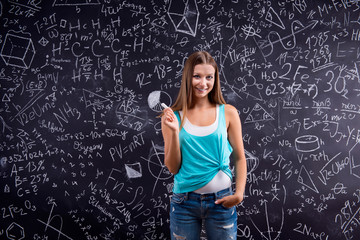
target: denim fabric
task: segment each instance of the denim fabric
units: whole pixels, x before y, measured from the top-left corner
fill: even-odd
[[[192,192],[186,193],[173,194],[170,203],[170,227],[171,239],[176,240],[199,240],[201,231],[202,223],[203,219],[208,240],[223,240],[232,239],[236,240],[237,232],[237,215],[235,207],[227,208],[220,204],[215,204],[216,200],[232,194],[231,188],[227,188],[216,193],[206,194],[200,194]]]

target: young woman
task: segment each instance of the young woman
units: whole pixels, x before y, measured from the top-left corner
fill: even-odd
[[[225,103],[221,92],[218,68],[216,63],[208,52],[195,52],[189,56],[184,66],[181,85],[177,99],[172,107],[164,109],[161,121],[165,152],[165,164],[170,172],[174,174],[174,186],[170,206],[170,230],[172,239],[199,239],[203,220],[208,239],[236,239],[237,223],[236,205],[243,201],[247,171],[242,136],[241,122],[236,108]],[[231,153],[233,154],[236,177],[236,191],[232,193],[232,174],[229,168],[229,158]]]

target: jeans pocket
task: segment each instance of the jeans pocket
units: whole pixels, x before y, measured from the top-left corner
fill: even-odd
[[[185,200],[186,196],[186,193],[172,193],[174,194],[170,197],[170,201],[174,203],[180,204],[181,203]]]
[[[225,205],[221,204],[221,207],[227,210],[229,210],[233,208],[234,207],[228,207],[230,208],[223,206]]]
[[[221,199],[227,196],[233,195],[232,194],[232,190],[228,190],[230,191],[226,191],[222,193],[217,195],[217,199]],[[224,206],[222,203],[221,205],[223,208],[228,210],[232,208],[232,207],[229,208]]]
[[[232,195],[232,190],[228,190],[230,191],[224,191],[223,193],[219,194],[217,194],[217,199],[220,199],[225,197],[228,196]]]

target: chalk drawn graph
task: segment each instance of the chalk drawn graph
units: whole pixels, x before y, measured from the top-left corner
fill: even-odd
[[[284,224],[285,216],[283,207],[281,207],[281,219],[277,221],[278,226],[277,227],[272,225],[269,216],[273,214],[268,213],[272,210],[279,209],[274,207],[270,208],[268,206],[268,201],[263,199],[262,201],[261,199],[261,205],[263,205],[265,214],[265,224],[266,228],[262,229],[258,226],[258,222],[255,222],[253,218],[251,216],[250,219],[251,221],[256,230],[260,233],[261,237],[261,239],[270,240],[281,240],[280,235],[281,235]],[[284,185],[283,188],[284,192],[283,203],[285,203],[286,199],[286,189]]]

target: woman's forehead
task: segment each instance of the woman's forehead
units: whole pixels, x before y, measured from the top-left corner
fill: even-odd
[[[195,72],[198,73],[213,74],[215,73],[215,69],[212,65],[208,64],[197,64],[196,66],[195,64],[194,70],[194,74]]]

